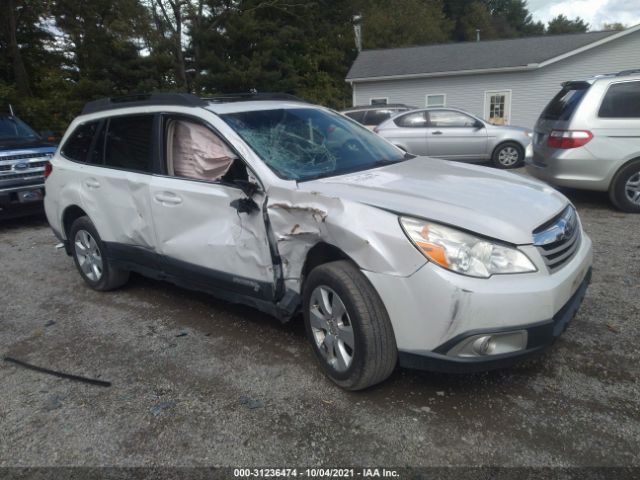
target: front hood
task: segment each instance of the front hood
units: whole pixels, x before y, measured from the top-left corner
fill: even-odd
[[[23,151],[21,150],[40,152],[55,152],[56,146],[41,139],[15,138],[11,138],[7,139],[0,139],[0,155],[6,155],[10,151]]]
[[[459,227],[492,238],[515,244],[531,244],[533,230],[563,210],[569,202],[563,195],[543,183],[514,174],[484,167],[423,157],[419,157],[396,164],[367,171],[299,183],[300,189],[363,203],[396,212],[401,215],[414,216]]]

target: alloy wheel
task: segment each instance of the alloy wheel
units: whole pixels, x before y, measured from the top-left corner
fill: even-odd
[[[77,260],[81,270],[88,279],[94,282],[98,282],[101,278],[103,273],[103,263],[101,253],[96,241],[88,231],[82,229],[77,231],[74,241]]]
[[[518,162],[519,158],[519,151],[514,147],[508,146],[501,149],[498,155],[498,160],[500,164],[506,167],[509,167],[514,165]]]
[[[310,297],[309,315],[311,328],[316,345],[326,362],[339,372],[345,372],[352,364],[355,346],[353,326],[343,302],[336,292],[327,286],[321,285],[313,290]]]
[[[625,185],[625,194],[627,198],[631,202],[636,205],[640,205],[640,171],[631,176],[627,181]]]

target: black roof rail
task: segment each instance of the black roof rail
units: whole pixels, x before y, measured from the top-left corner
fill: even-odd
[[[239,93],[221,94],[208,97],[203,97],[202,100],[208,101],[214,103],[222,103],[244,101],[266,101],[270,100],[283,101],[293,101],[305,103],[309,103],[305,100],[291,94],[274,92],[276,93],[250,91],[250,92]]]
[[[640,68],[636,69],[634,69],[624,70],[617,73],[616,76],[622,76],[634,74],[639,74],[640,72]]]
[[[201,107],[206,106],[207,102],[200,98],[192,94],[184,93],[143,93],[139,94],[133,94],[119,97],[105,98],[86,103],[82,111],[82,115],[115,109],[141,106],[172,105],[178,106]]]

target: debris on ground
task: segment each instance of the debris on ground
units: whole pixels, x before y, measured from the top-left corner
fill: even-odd
[[[614,333],[619,333],[619,329],[615,326],[613,324],[607,323],[607,325],[606,325],[608,330]]]
[[[45,323],[45,327],[49,327],[54,325],[57,323],[53,320],[49,320],[49,321]]]
[[[98,386],[107,387],[111,387],[111,382],[94,379],[52,370],[45,368],[33,365],[11,357],[5,356],[3,360],[28,369],[42,373],[44,373],[62,378],[81,382]]]
[[[57,394],[53,394],[48,397],[45,402],[44,408],[46,411],[50,411],[58,409],[62,407],[62,398],[64,398]]]
[[[158,416],[165,410],[172,408],[176,406],[176,402],[174,401],[163,401],[153,406],[150,410],[153,415],[157,417]]]
[[[258,399],[254,399],[250,397],[244,395],[240,397],[240,404],[251,410],[264,407],[264,402]]]
[[[176,337],[183,337],[188,335],[188,333],[186,332],[182,332],[178,334],[177,333]]]

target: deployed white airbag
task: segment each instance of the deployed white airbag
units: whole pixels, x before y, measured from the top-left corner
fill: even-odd
[[[170,124],[168,149],[170,153],[169,174],[184,177],[213,181],[217,180],[226,174],[233,162],[237,157],[213,132],[206,127],[197,123],[179,120],[175,120]]]

